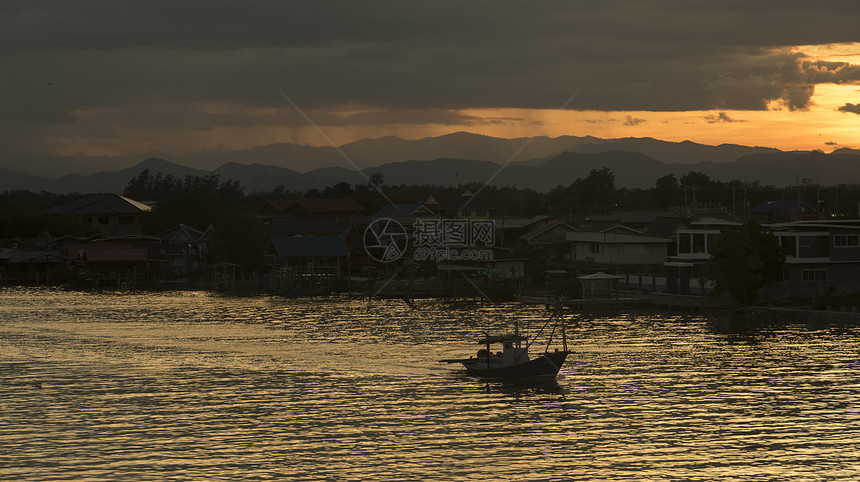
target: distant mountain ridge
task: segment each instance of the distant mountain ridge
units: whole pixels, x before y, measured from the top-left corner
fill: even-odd
[[[599,153],[609,151],[634,151],[668,163],[694,164],[701,161],[731,162],[746,154],[774,152],[782,152],[774,148],[741,146],[729,144],[709,146],[688,141],[677,143],[648,138],[636,138],[602,139],[589,136],[581,137],[571,136],[504,139],[464,132],[445,135],[414,140],[408,140],[392,136],[355,141],[335,148],[330,146],[316,147],[283,143],[218,154],[174,156],[175,162],[185,165],[200,166],[206,163],[212,166],[233,162],[243,164],[256,163],[283,167],[304,173],[326,167],[340,167],[353,170],[357,167],[364,169],[410,160],[424,161],[439,159],[472,159],[500,164],[513,163],[538,164],[562,152]]]
[[[377,172],[384,174],[387,185],[414,184],[430,184],[452,186],[459,183],[486,182],[493,177],[492,185],[526,187],[546,192],[558,185],[568,185],[577,178],[585,177],[593,169],[609,168],[616,175],[616,187],[650,188],[658,178],[670,173],[680,177],[690,171],[700,171],[714,179],[724,181],[739,179],[783,186],[795,184],[806,178],[825,185],[860,182],[860,154],[827,154],[815,152],[762,154],[748,155],[732,163],[667,164],[640,153],[620,151],[609,151],[595,154],[565,152],[533,166],[514,163],[504,166],[491,162],[466,159],[439,159],[428,161],[403,161],[365,170],[365,174],[354,170],[332,167],[301,173],[280,167],[261,164],[244,165],[233,163],[226,164],[213,171],[193,169],[156,158],[147,159],[132,168],[84,176],[71,174],[55,180],[0,169],[0,190],[26,189],[33,191],[94,193],[99,192],[122,192],[130,180],[145,170],[179,178],[217,174],[222,181],[231,180],[238,181],[246,191],[270,191],[280,184],[291,191],[305,191],[312,188],[320,189],[341,182],[360,184],[367,182],[365,177]]]
[[[249,162],[226,161],[213,170],[189,167],[182,162],[171,162],[159,157],[150,157],[130,167],[116,171],[103,171],[88,175],[71,174],[55,179],[0,168],[0,190],[26,189],[34,191],[65,192],[122,192],[130,180],[147,168],[153,175],[160,172],[179,178],[217,174],[222,181],[237,180],[246,191],[269,191],[280,185],[291,191],[319,189],[341,182],[356,184],[367,182],[365,177],[377,172],[384,174],[388,185],[411,184],[455,185],[459,183],[486,182],[492,178],[494,185],[509,185],[546,191],[558,185],[566,185],[596,169],[607,167],[615,174],[617,187],[651,187],[658,178],[670,173],[679,177],[690,171],[700,171],[717,180],[746,179],[779,186],[792,185],[805,177],[825,185],[860,182],[860,150],[841,149],[829,154],[816,151],[786,152],[768,148],[731,145],[709,146],[688,142],[676,143],[647,138],[630,138],[609,140],[570,137],[525,139],[499,139],[464,133],[411,141],[393,137],[358,141],[341,147],[349,160],[332,148],[332,152],[306,146],[272,145],[231,153],[228,157],[239,155]],[[308,159],[320,160],[320,153],[328,156],[334,153],[344,165],[327,165],[303,172],[259,159],[279,156],[289,150],[306,154]],[[440,156],[432,159],[398,158],[425,148],[429,152],[452,152],[461,148],[472,156]],[[398,160],[364,168],[364,175],[353,167],[371,156],[374,151],[386,153],[379,158],[394,158]],[[524,151],[535,157],[517,161],[510,157],[526,144]]]
[[[539,164],[562,152],[599,153],[609,151],[629,151],[638,152],[667,163],[693,164],[704,161],[731,162],[746,154],[780,151],[771,148],[728,145],[712,146],[688,142],[671,142],[648,138],[601,139],[589,136],[581,137],[570,136],[505,139],[464,132],[450,134],[413,140],[408,140],[392,136],[361,140],[338,146],[313,146],[279,143],[232,151],[220,150],[178,154],[171,154],[155,151],[135,156],[42,156],[31,159],[19,159],[12,155],[0,156],[0,168],[43,177],[58,178],[72,171],[84,175],[133,167],[142,159],[159,158],[190,168],[212,171],[226,164],[258,164],[281,167],[302,173],[328,167],[339,167],[352,170],[373,168],[392,163],[413,160],[423,161],[439,159],[471,159],[505,164],[510,163]]]

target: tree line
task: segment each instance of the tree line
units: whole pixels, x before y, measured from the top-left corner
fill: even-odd
[[[648,189],[616,187],[614,174],[606,167],[589,171],[589,175],[558,186],[548,192],[510,186],[486,186],[480,183],[462,184],[494,207],[498,216],[530,216],[549,214],[565,219],[590,214],[629,210],[694,209],[721,207],[740,217],[746,210],[762,201],[798,200],[824,213],[842,217],[856,217],[860,188],[858,183],[824,187],[804,178],[798,186],[780,187],[762,185],[759,181],[717,181],[700,172],[691,171],[679,178],[671,173],[659,178]],[[144,219],[142,229],[146,234],[155,234],[182,223],[202,229],[210,225],[228,232],[248,233],[255,225],[256,211],[265,201],[305,198],[353,198],[371,213],[391,203],[423,203],[433,192],[446,187],[431,184],[386,185],[384,175],[377,173],[365,183],[354,185],[342,182],[320,189],[294,191],[280,185],[270,191],[245,192],[238,181],[231,180],[221,181],[218,175],[177,177],[145,170],[128,182],[122,194],[138,201],[153,203],[153,209]],[[92,235],[88,227],[77,218],[51,218],[38,215],[41,210],[79,198],[80,193],[58,194],[19,190],[0,193],[0,237],[34,237],[44,230],[56,235]]]

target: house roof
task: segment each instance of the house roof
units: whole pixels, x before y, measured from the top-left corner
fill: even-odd
[[[285,201],[267,201],[263,208],[269,207],[277,211],[287,213],[295,210],[299,210],[314,214],[335,213],[359,213],[365,211],[364,207],[352,199],[345,198],[341,199],[300,199]]]
[[[385,218],[397,218],[421,216],[433,216],[435,215],[431,210],[420,203],[414,203],[412,204],[402,204],[388,205],[383,207],[368,217],[372,219]]]
[[[618,224],[606,228],[600,229],[600,232],[605,233],[627,234],[636,235],[644,234],[640,231],[623,225]]]
[[[117,245],[128,245],[133,243],[139,245],[143,243],[160,243],[161,241],[160,237],[138,234],[122,234],[124,235],[106,236],[100,236],[88,239],[90,243]]]
[[[2,238],[0,241],[0,249],[5,248],[21,248],[26,244],[22,238]]]
[[[205,232],[184,224],[180,224],[158,234],[157,237],[169,243],[190,243],[199,241]]]
[[[442,210],[461,209],[466,206],[471,209],[493,209],[496,207],[484,200],[475,196],[471,191],[460,189],[449,189],[434,192],[423,204],[435,212]]]
[[[526,228],[551,218],[551,215],[539,215],[529,218],[510,218],[506,217],[494,218],[496,223],[496,227],[500,229],[515,229]]]
[[[690,223],[690,227],[713,226],[739,226],[743,223],[736,221],[722,218],[710,217],[702,217],[697,220]]]
[[[291,236],[287,237],[273,237],[270,241],[270,253],[280,257],[292,258],[295,257],[340,257],[349,256],[349,252],[342,238],[338,236]]]
[[[593,280],[591,281],[600,280],[619,280],[625,278],[622,276],[612,275],[601,271],[594,273],[577,277],[577,279],[584,280]]]
[[[6,260],[9,264],[35,262],[55,262],[60,260],[59,255],[59,251],[55,250],[32,250],[12,249],[0,248],[0,260]]]
[[[860,229],[860,220],[856,219],[846,220],[820,220],[811,221],[807,220],[795,221],[783,223],[778,223],[767,225],[771,227],[775,230],[794,230],[817,229],[827,229],[833,232],[850,231]]]
[[[682,218],[674,216],[672,217],[658,217],[645,231],[645,235],[656,237],[670,237],[674,235],[676,230],[679,228],[683,229],[689,227]]]
[[[42,214],[58,215],[63,214],[89,214],[93,215],[106,214],[122,214],[133,215],[151,211],[150,207],[144,204],[125,197],[115,193],[106,193],[104,194],[89,194],[68,203],[61,205],[53,206],[42,211]]]
[[[677,212],[668,210],[645,210],[641,211],[618,211],[607,214],[589,214],[585,220],[596,222],[610,222],[615,221],[621,223],[649,223],[654,221],[660,217],[680,217]]]
[[[576,229],[563,221],[559,220],[553,220],[543,225],[538,227],[527,233],[519,237],[524,240],[528,240],[533,238],[558,226],[564,227],[575,233]]]
[[[124,244],[90,243],[85,245],[69,246],[67,248],[68,257],[74,259],[79,259],[91,262],[115,262],[130,261],[134,262],[147,260],[146,249],[141,247],[136,247]]]
[[[654,243],[668,243],[673,241],[668,238],[662,238],[639,235],[634,235],[594,232],[570,232],[566,234],[567,241],[600,243],[609,244],[618,244],[622,243],[629,244]]]

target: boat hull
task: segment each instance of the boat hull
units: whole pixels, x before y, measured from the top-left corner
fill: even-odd
[[[505,378],[509,379],[526,378],[548,378],[555,377],[563,364],[567,356],[571,352],[565,351],[558,351],[543,354],[536,358],[524,363],[499,367],[487,367],[485,363],[480,363],[478,358],[463,360],[461,362],[465,367],[469,375],[485,378]]]

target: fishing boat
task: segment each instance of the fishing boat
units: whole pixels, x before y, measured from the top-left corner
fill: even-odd
[[[477,356],[464,359],[449,359],[440,361],[447,363],[460,363],[465,367],[468,375],[484,378],[520,379],[539,378],[555,378],[570,352],[567,348],[566,336],[562,324],[562,350],[557,349],[550,351],[552,337],[551,333],[544,352],[534,358],[530,358],[528,351],[531,344],[526,336],[520,335],[517,323],[514,334],[491,335],[484,331],[484,337],[477,342],[484,347],[477,352]],[[492,347],[497,344],[502,344],[502,350],[493,354]]]

